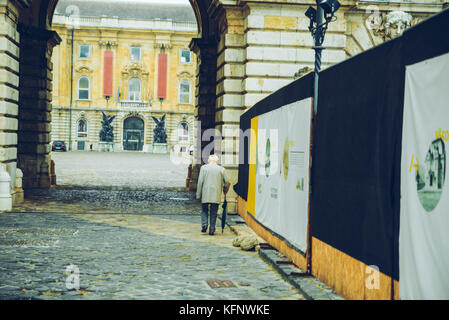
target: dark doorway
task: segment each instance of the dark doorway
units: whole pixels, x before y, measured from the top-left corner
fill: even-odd
[[[123,140],[123,146],[124,150],[131,151],[142,151],[144,142],[144,122],[141,118],[135,117],[129,117],[124,121]]]

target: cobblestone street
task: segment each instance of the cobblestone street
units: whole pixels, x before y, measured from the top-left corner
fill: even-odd
[[[139,188],[184,187],[187,176],[187,170],[189,159],[173,156],[154,154],[135,152],[119,152],[109,153],[82,151],[74,151],[72,152],[52,152],[52,158],[55,162],[56,166],[57,185],[62,186],[95,186]]]
[[[168,157],[129,153],[125,154],[93,154],[79,153],[67,153],[54,155],[58,176],[58,184],[65,184],[49,190],[34,190],[27,192],[25,203],[14,208],[13,212],[0,214],[0,299],[304,299],[302,295],[254,252],[246,252],[232,246],[235,235],[227,226],[223,235],[217,221],[217,231],[214,237],[200,232],[200,207],[193,194],[181,190],[185,180],[186,170],[179,167],[172,168]],[[207,280],[230,280],[233,286],[213,288],[208,284]],[[79,269],[79,289],[66,285]],[[126,166],[119,166],[118,174],[114,175],[115,164],[126,160]],[[105,156],[108,160],[108,166],[100,158]],[[104,177],[97,181],[93,176]],[[138,179],[133,178],[140,171]]]

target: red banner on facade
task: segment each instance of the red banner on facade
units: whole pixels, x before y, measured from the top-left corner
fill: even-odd
[[[167,54],[161,52],[158,56],[158,98],[166,98],[167,96]]]
[[[104,76],[103,91],[103,95],[111,97],[113,94],[113,60],[114,56],[113,51],[107,49],[104,53]]]

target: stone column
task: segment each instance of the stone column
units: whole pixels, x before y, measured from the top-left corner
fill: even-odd
[[[9,181],[10,189],[14,194],[16,178],[17,156],[18,105],[19,97],[19,51],[20,36],[17,30],[18,19],[21,8],[18,3],[6,0],[0,0],[0,168],[8,173],[10,177]]]
[[[18,163],[23,173],[23,188],[41,187],[46,188],[51,186],[50,171],[50,155],[51,147],[50,142],[52,99],[52,68],[51,55],[54,46],[60,43],[61,39],[56,32],[20,25],[19,30],[21,36],[20,49],[20,61],[19,102]]]
[[[215,122],[216,86],[217,60],[217,44],[216,40],[212,38],[208,39],[199,39],[195,38],[190,44],[190,49],[197,55],[198,63],[196,78],[195,93],[195,109],[194,113],[195,119],[194,137],[195,141],[194,160],[189,186],[189,191],[196,191],[196,187],[199,173],[199,169],[201,165],[201,153],[203,149],[209,142],[201,139],[205,130],[215,128]]]
[[[221,163],[226,169],[228,177],[231,183],[231,187],[227,196],[228,206],[228,212],[236,212],[237,196],[232,187],[238,180],[238,145],[240,116],[245,109],[244,100],[245,95],[243,86],[246,72],[245,67],[245,32],[244,21],[247,11],[247,7],[227,5],[219,7],[212,15],[218,21],[220,34],[217,53],[217,73],[215,127],[217,131],[221,133],[222,139],[216,142],[215,146],[217,151],[221,153]]]

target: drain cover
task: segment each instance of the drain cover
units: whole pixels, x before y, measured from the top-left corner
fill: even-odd
[[[207,284],[212,288],[216,288],[231,287],[236,287],[232,281],[228,280],[206,280]]]

